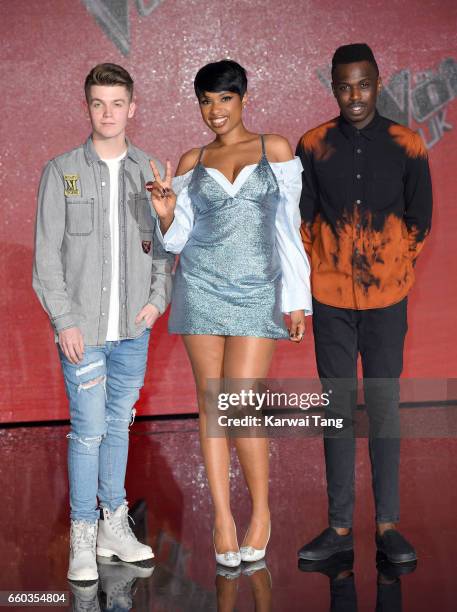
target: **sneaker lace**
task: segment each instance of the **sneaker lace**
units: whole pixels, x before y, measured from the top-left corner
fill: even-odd
[[[129,518],[133,525],[135,524],[133,519],[128,513],[128,508],[126,504],[122,509],[117,521],[115,523],[115,528],[119,535],[124,538],[137,540],[137,539],[132,530],[129,523]]]
[[[87,549],[91,550],[95,549],[96,543],[96,529],[97,525],[87,522],[79,521],[73,523],[72,528],[73,526],[74,546],[79,549]]]

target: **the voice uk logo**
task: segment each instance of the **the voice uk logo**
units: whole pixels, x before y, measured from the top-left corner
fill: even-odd
[[[393,74],[382,90],[378,103],[380,113],[401,124],[411,126],[414,122],[429,149],[441,140],[445,132],[449,131],[453,128],[446,120],[447,105],[457,97],[457,62],[452,58],[445,58],[435,70],[429,70],[412,75],[410,69],[403,69]],[[87,9],[94,17],[105,33],[124,55],[128,55],[130,50],[129,0],[81,0]],[[133,0],[138,14],[143,17],[148,17],[164,0]],[[326,66],[317,71],[317,75],[325,87],[330,91],[330,69]]]
[[[129,0],[81,0],[87,9],[94,17],[97,22],[109,38],[118,48],[124,55],[128,55],[130,50],[130,25],[129,16],[130,4]],[[142,17],[148,17],[152,12],[156,8],[161,4],[163,0],[134,0],[138,14]]]

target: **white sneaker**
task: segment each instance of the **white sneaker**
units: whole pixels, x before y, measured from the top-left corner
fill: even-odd
[[[150,547],[139,542],[131,530],[128,519],[128,507],[125,502],[113,512],[110,511],[106,508],[102,508],[103,518],[98,521],[98,532],[96,553],[102,557],[110,557],[114,555],[123,561],[130,562],[136,562],[153,558],[154,555]]]
[[[84,521],[72,520],[70,534],[70,557],[67,578],[74,581],[89,581],[98,580],[98,574],[96,560],[97,522],[92,523]]]

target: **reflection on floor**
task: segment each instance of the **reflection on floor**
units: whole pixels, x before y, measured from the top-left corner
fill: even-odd
[[[211,541],[212,511],[198,444],[197,422],[193,419],[136,422],[132,431],[127,487],[136,534],[153,546],[156,554],[154,565],[142,567],[113,560],[99,560],[99,582],[86,586],[67,583],[66,577],[68,558],[68,502],[66,468],[66,426],[29,427],[0,429],[2,513],[0,528],[0,591],[70,591],[73,610],[131,610],[162,612],[233,611],[356,611],[375,610],[388,612],[432,610],[450,612],[455,609],[455,569],[457,565],[457,531],[455,524],[457,466],[455,438],[403,440],[402,445],[402,531],[417,547],[419,558],[417,566],[392,566],[375,554],[370,476],[366,440],[358,439],[354,557],[348,553],[325,564],[297,563],[296,550],[325,526],[326,511],[325,484],[321,439],[277,438],[271,441],[271,490],[272,536],[265,561],[230,570],[215,565]],[[232,505],[240,534],[248,526],[249,502],[238,464],[233,460]]]

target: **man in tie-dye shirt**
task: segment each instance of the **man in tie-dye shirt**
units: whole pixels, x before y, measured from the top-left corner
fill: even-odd
[[[376,111],[376,103],[382,84],[377,64],[370,48],[365,44],[352,44],[337,48],[332,61],[332,89],[340,109],[340,116],[304,134],[296,148],[304,166],[301,202],[302,238],[312,266],[313,324],[318,372],[325,387],[333,392],[329,415],[345,416],[345,427],[339,432],[326,431],[324,441],[329,509],[329,528],[299,550],[299,558],[306,560],[323,560],[338,552],[353,550],[352,521],[354,501],[354,470],[355,442],[352,417],[356,402],[357,359],[360,352],[363,370],[365,401],[370,424],[369,444],[376,512],[376,547],[393,563],[411,562],[416,559],[415,550],[397,530],[399,518],[399,379],[402,370],[404,341],[407,328],[407,295],[414,282],[414,267],[431,225],[432,199],[431,182],[425,145],[417,133],[382,116]]]

